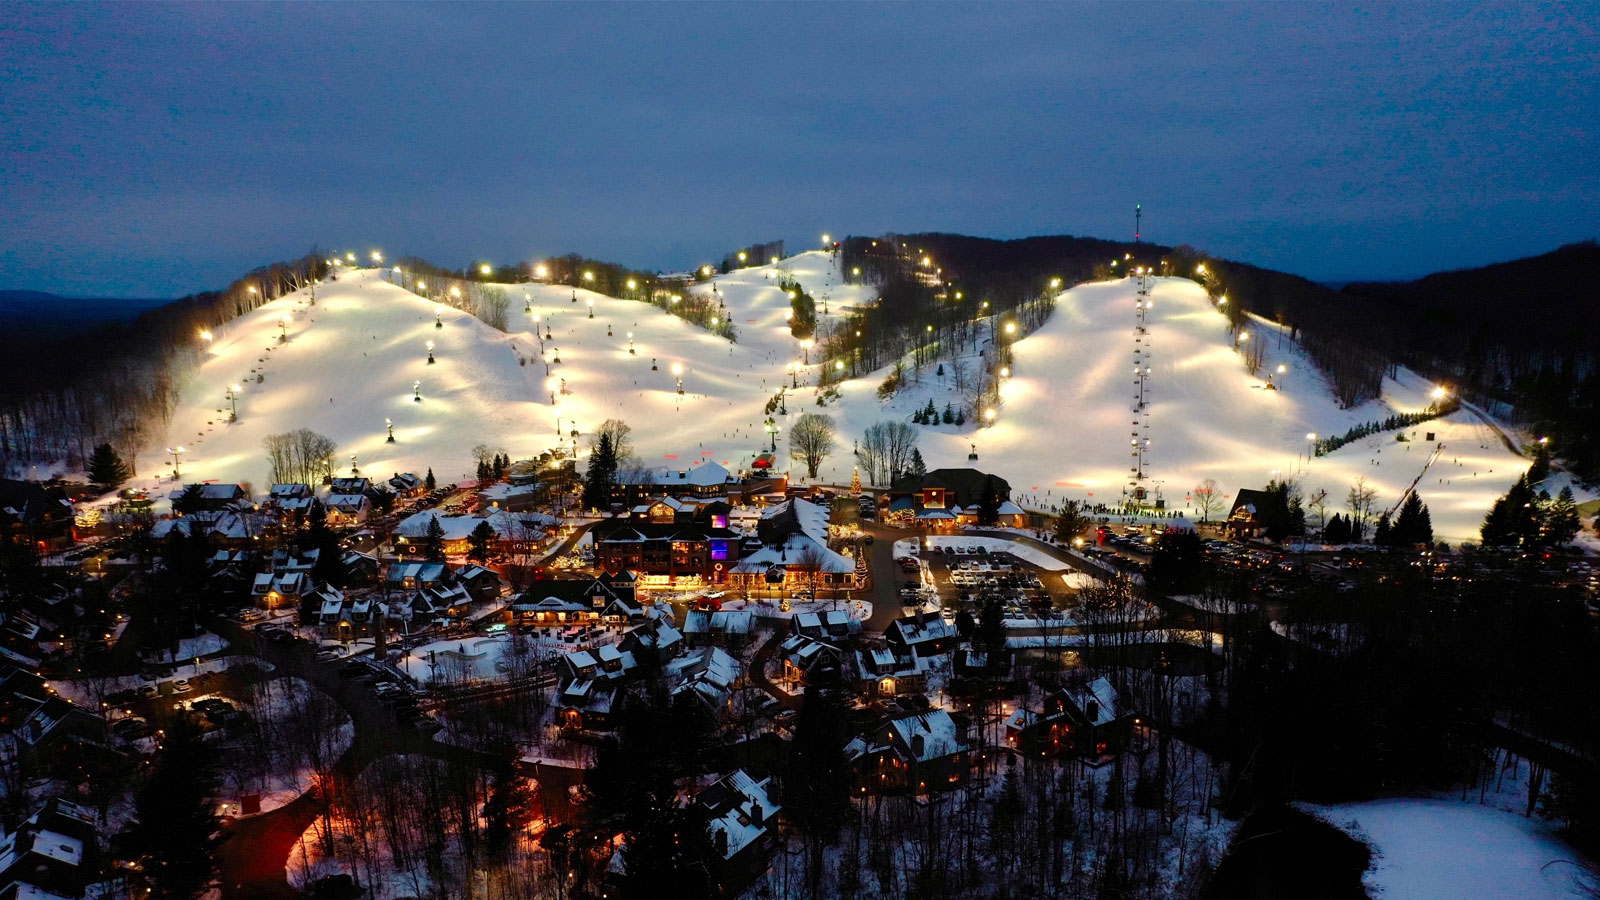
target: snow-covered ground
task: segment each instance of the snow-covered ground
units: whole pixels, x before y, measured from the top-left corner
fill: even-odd
[[[1473,803],[1439,799],[1399,798],[1312,808],[1331,823],[1370,843],[1376,862],[1364,879],[1371,895],[1384,900],[1571,900],[1581,883],[1578,856],[1541,820]]]
[[[1047,571],[1063,571],[1069,568],[1067,564],[1034,547],[1002,538],[955,535],[945,536],[931,535],[923,538],[923,546],[929,548],[935,547],[947,550],[951,548],[981,547],[992,553],[1009,553],[1022,561]]]
[[[784,324],[789,301],[776,282],[787,273],[828,308],[823,328],[872,296],[869,288],[844,284],[830,255],[812,251],[773,265],[738,270],[689,289],[719,296],[739,333],[733,344],[646,304],[564,287],[507,284],[511,333],[503,334],[448,306],[434,328],[434,304],[387,282],[379,270],[352,271],[320,287],[315,308],[303,291],[270,303],[222,329],[182,395],[168,436],[140,458],[140,472],[171,473],[171,459],[158,448],[183,443],[185,478],[267,482],[263,436],[305,426],[335,439],[342,471],[354,452],[364,472],[433,470],[443,482],[463,478],[474,469],[469,448],[481,442],[523,457],[547,448],[575,422],[581,432],[615,416],[632,424],[636,452],[648,464],[684,468],[709,459],[736,469],[765,447],[764,406],[806,354]],[[1324,487],[1337,505],[1358,476],[1378,489],[1377,508],[1391,506],[1423,468],[1428,430],[1445,445],[1442,457],[1418,484],[1441,540],[1473,539],[1484,512],[1526,465],[1470,410],[1406,431],[1416,440],[1398,444],[1392,434],[1374,435],[1306,464],[1307,433],[1337,434],[1354,425],[1428,405],[1433,385],[1405,370],[1384,383],[1384,397],[1349,410],[1337,407],[1325,377],[1289,337],[1267,324],[1252,325],[1253,340],[1267,344],[1262,373],[1274,373],[1276,392],[1246,372],[1222,317],[1196,283],[1169,277],[1154,285],[1151,480],[1172,507],[1193,509],[1185,497],[1204,477],[1216,478],[1228,504],[1237,489],[1260,487],[1276,474],[1301,477],[1308,493]],[[1115,505],[1127,479],[1134,283],[1125,280],[1084,285],[1062,293],[1049,321],[1014,346],[1014,374],[1003,385],[998,419],[991,427],[921,426],[921,451],[929,466],[966,466],[969,447],[976,443],[980,466],[1005,476],[1023,505],[1045,509],[1067,499]],[[937,408],[959,399],[951,367],[909,373],[906,387],[885,403],[875,395],[887,369],[843,382],[839,401],[819,409],[814,400],[820,354],[813,353],[789,396],[778,445],[782,462],[788,426],[804,411],[834,415],[844,448],[868,426],[885,418],[905,419],[932,398]],[[845,448],[823,462],[819,481],[848,484],[855,460]],[[551,327],[543,349],[562,360],[547,374],[533,330],[535,314]],[[224,390],[241,383],[238,424],[228,424]],[[393,418],[397,443],[385,444],[384,418]],[[682,365],[685,394],[677,395],[672,365]],[[289,341],[278,344],[279,320],[287,314]],[[436,365],[425,362],[428,340],[435,341]],[[412,380],[421,380],[422,402],[412,402]]]

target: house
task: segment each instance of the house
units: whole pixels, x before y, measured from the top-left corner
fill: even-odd
[[[749,644],[754,624],[754,614],[747,610],[691,610],[686,613],[683,631],[691,647],[716,646],[739,650]]]
[[[842,610],[827,610],[818,612],[806,612],[797,614],[793,618],[794,627],[798,633],[814,639],[837,645],[841,645],[855,639],[860,633],[861,623]]]
[[[708,719],[719,723],[729,707],[740,672],[739,662],[719,647],[702,647],[665,664],[665,676],[672,698],[686,697],[697,701]]]
[[[45,680],[31,671],[11,668],[0,682],[0,759],[25,758],[46,769],[54,763],[69,759],[68,748],[105,749],[106,725],[100,717],[78,707],[56,695]],[[71,774],[78,774],[74,763]]]
[[[531,510],[538,506],[547,492],[547,487],[542,482],[522,483],[509,481],[495,483],[479,491],[477,495],[480,508],[494,509],[512,512],[519,512]]]
[[[500,597],[502,586],[500,575],[482,565],[467,565],[453,572],[454,581],[469,593],[475,601],[487,601]]]
[[[419,495],[425,491],[425,480],[413,473],[394,473],[386,483],[391,492],[398,498],[411,498]]]
[[[709,872],[715,894],[723,898],[736,898],[766,872],[779,843],[776,814],[780,811],[771,779],[757,781],[742,770],[736,770],[695,795],[691,809],[704,820],[714,855]]]
[[[996,521],[992,524],[997,527],[1024,528],[1029,527],[1030,517],[1017,503],[1006,499],[997,506]],[[955,508],[957,524],[964,527],[979,526],[979,505]]]
[[[311,578],[307,572],[299,571],[291,571],[283,574],[259,573],[254,576],[251,591],[251,599],[253,604],[265,609],[275,609],[299,606],[303,596],[311,590]]]
[[[327,513],[327,521],[330,526],[337,526],[351,524],[358,524],[365,521],[371,510],[371,502],[367,493],[331,493],[322,501]]]
[[[397,562],[391,564],[385,574],[386,585],[391,591],[409,592],[442,583],[448,575],[448,566],[441,562]]]
[[[846,745],[845,754],[855,771],[861,788],[883,791],[909,790],[923,792],[958,785],[966,774],[973,745],[968,738],[966,725],[943,708],[885,718]]]
[[[251,509],[253,504],[248,492],[241,484],[200,483],[186,485],[181,489],[170,494],[174,509],[185,515],[196,512],[242,511]]]
[[[668,588],[724,583],[741,556],[739,537],[728,529],[698,524],[661,523],[621,518],[602,520],[591,528],[596,567],[608,572],[628,572],[637,577],[639,586],[647,588]]]
[[[954,647],[957,637],[957,633],[953,623],[946,622],[936,613],[924,612],[894,620],[884,632],[885,639],[898,651],[917,657],[927,657],[946,653]]]
[[[367,494],[372,485],[371,480],[364,476],[352,476],[350,477],[332,477],[328,482],[330,494],[347,495]]]
[[[782,667],[782,680],[790,684],[803,685],[826,673],[836,673],[840,671],[844,658],[838,647],[802,634],[790,634],[780,645],[776,654]]]
[[[558,721],[566,728],[586,731],[605,730],[609,724],[609,718],[621,687],[638,674],[638,665],[632,653],[607,645],[596,648],[576,651],[562,656],[558,662],[559,689],[557,696]]]
[[[13,900],[42,900],[82,897],[98,868],[98,835],[93,811],[57,797],[49,801],[14,829],[0,835],[0,896]]]
[[[628,629],[624,634],[619,645],[621,649],[631,652],[638,658],[652,652],[657,659],[664,659],[674,655],[686,647],[684,634],[676,628],[670,619],[658,618],[646,618]]]
[[[481,525],[487,524],[492,533],[490,553],[497,555],[533,552],[544,546],[554,525],[559,524],[551,517],[538,513],[512,513],[496,510],[485,515],[446,515],[433,511],[423,511],[408,517],[397,524],[394,531],[396,548],[400,553],[421,553],[432,523],[437,522],[442,532],[443,550],[448,555],[464,555],[469,551],[471,534]]]
[[[539,581],[522,594],[511,607],[511,621],[525,625],[554,625],[601,621],[614,625],[633,623],[645,618],[644,608],[635,601],[631,576],[606,574],[595,578]]]
[[[1105,678],[1099,678],[1087,684],[1054,692],[1045,698],[1039,709],[1019,708],[1005,720],[1006,745],[1031,756],[1075,755],[1100,760],[1109,759],[1125,749],[1138,720],[1111,683]]]
[[[308,513],[314,501],[314,492],[309,484],[272,484],[264,503],[268,508],[275,509],[285,516],[301,517]]]
[[[612,503],[622,503],[627,509],[638,505],[643,497],[660,494],[675,497],[726,497],[731,490],[737,491],[741,483],[724,467],[714,462],[706,461],[686,469],[650,468],[627,472],[619,472],[612,490]]]
[[[732,570],[734,583],[745,590],[813,594],[837,594],[859,588],[856,561],[828,547],[828,508],[796,497],[766,509],[757,524],[756,535],[760,548],[741,553],[742,557]]]
[[[853,655],[855,681],[857,692],[869,698],[888,698],[907,695],[922,695],[926,690],[929,672],[933,665],[931,657],[917,655],[891,647],[879,645],[857,650]]]
[[[14,542],[31,544],[39,553],[70,547],[75,538],[73,527],[75,518],[73,506],[64,489],[59,486],[46,486],[33,482],[0,478],[0,525]]]

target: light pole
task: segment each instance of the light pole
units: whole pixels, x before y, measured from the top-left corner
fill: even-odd
[[[386,418],[385,421],[387,432],[387,436],[386,443],[395,443],[394,426],[391,418]]]
[[[787,367],[792,380],[792,388],[798,389],[798,382],[797,378],[798,370],[798,364],[791,361]]]
[[[1314,431],[1306,434],[1308,445],[1307,462],[1308,466],[1314,454],[1317,435]]]
[[[673,374],[676,379],[677,390],[677,394],[682,395],[684,394],[683,380],[682,375],[683,369],[680,363],[673,363],[671,369]]]
[[[287,339],[286,329],[290,319],[289,315],[285,314],[280,319],[280,343],[286,343]]]
[[[586,302],[588,309],[588,319],[594,319],[594,302],[593,298],[586,298]]]
[[[228,389],[227,396],[230,403],[230,423],[237,422],[237,410],[236,401],[238,392],[241,390],[241,386],[237,384],[233,384]]]
[[[351,464],[351,472],[353,476],[359,474],[358,461],[358,454],[353,452],[350,454]]]
[[[433,351],[434,349],[434,342],[430,340],[426,342],[427,356],[427,364],[432,365],[436,363]]]
[[[186,452],[186,448],[181,445],[174,447],[168,447],[167,450],[173,457],[173,480],[176,481],[180,478],[180,455]]]
[[[636,350],[634,344],[634,337],[633,332],[629,331],[627,334],[629,345],[628,351],[630,355],[636,355]]]
[[[771,440],[769,450],[775,453],[776,449],[776,436],[779,429],[773,419],[769,417],[765,423],[765,430],[769,433]]]
[[[436,324],[436,328],[442,329],[442,306],[436,305],[435,308]]]
[[[787,389],[780,388],[780,414],[787,416],[786,403],[786,397]]]
[[[420,380],[415,380],[413,384],[414,395],[413,400],[420,403],[421,399],[420,394]]]
[[[809,351],[814,343],[813,339],[808,338],[801,341],[801,344],[804,351],[804,364],[809,366]]]

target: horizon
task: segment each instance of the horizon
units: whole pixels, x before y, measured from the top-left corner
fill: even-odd
[[[444,261],[534,259],[572,250],[641,267],[686,268],[743,244],[780,238],[807,247],[821,234],[880,234],[898,227],[1008,239],[1042,233],[1132,238],[1134,203],[1145,206],[1144,237],[1323,281],[1391,280],[1533,255],[1579,239],[1600,191],[1591,161],[1600,156],[1600,44],[1586,6],[1316,8],[1319,28],[1306,29],[1306,7],[1201,8],[1187,5],[940,7],[495,6],[49,6],[0,4],[11,54],[0,75],[9,151],[0,179],[11,213],[0,225],[0,286],[73,296],[174,297],[214,288],[266,261],[301,256],[311,245],[372,247]]]

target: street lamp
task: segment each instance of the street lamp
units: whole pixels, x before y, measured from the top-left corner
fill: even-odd
[[[229,386],[227,394],[230,404],[230,423],[237,422],[237,412],[236,401],[238,393],[241,389],[241,385],[234,384]]]
[[[683,369],[680,363],[673,363],[671,369],[672,373],[676,379],[677,392],[680,396],[684,394],[682,374]]]
[[[420,402],[421,399],[420,394],[420,380],[415,380],[413,384],[414,396],[413,398],[414,402]]]
[[[791,375],[792,383],[792,387],[797,390],[798,387],[798,382],[797,377],[799,365],[791,361],[787,365],[787,369]]]
[[[595,274],[591,271],[585,271],[582,276],[584,281],[592,283],[595,279]]]
[[[1308,443],[1308,457],[1307,455],[1308,464],[1314,455],[1317,436],[1316,432],[1309,432],[1306,436]]]
[[[986,424],[992,426],[998,412],[992,407],[986,409],[984,412],[984,416]]]
[[[176,481],[180,478],[180,455],[186,452],[186,448],[181,445],[174,447],[168,447],[167,450],[173,457],[173,480]]]
[[[779,430],[773,419],[769,417],[765,423],[765,430],[769,433],[771,440],[769,451],[775,453],[776,449],[776,436]]]
[[[436,328],[442,328],[442,306],[436,305],[435,308],[436,324]]]
[[[634,344],[634,334],[630,330],[627,334],[629,345],[629,349],[628,351],[630,355],[636,355],[636,352]]]
[[[431,339],[426,342],[426,347],[428,355],[427,358],[427,364],[431,365],[435,364],[435,360],[433,351],[434,349],[434,343]]]
[[[813,339],[807,338],[800,342],[805,354],[804,361],[804,365],[809,365],[809,351],[812,347],[814,343]]]
[[[540,264],[535,267],[534,273],[536,278],[543,279],[548,278],[549,272],[547,266],[543,264]]]
[[[371,253],[371,258],[374,264],[381,264],[382,260],[382,255],[380,251],[374,250]]]
[[[492,268],[489,263],[480,264],[480,275],[486,276],[490,275],[492,271]]]
[[[387,432],[387,436],[386,443],[395,443],[394,428],[392,419],[386,417],[385,421]]]
[[[209,347],[214,338],[213,333],[209,330],[201,330],[199,336],[206,344]]]

